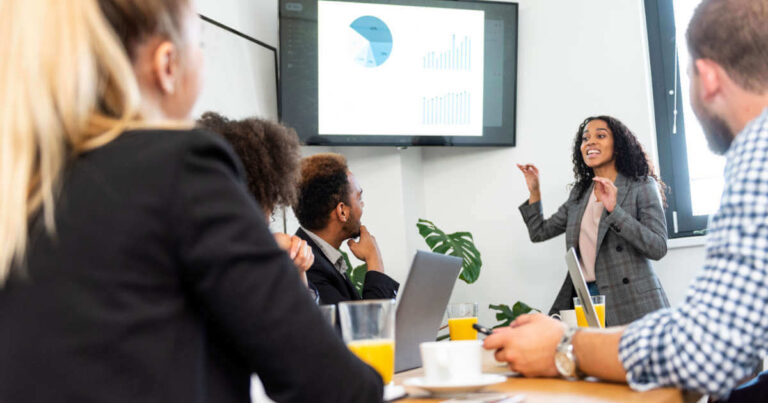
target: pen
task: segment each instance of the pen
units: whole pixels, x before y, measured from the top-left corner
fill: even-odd
[[[475,323],[471,325],[475,330],[479,331],[479,332],[489,336],[490,335],[492,334],[492,330],[489,329],[483,326],[476,323]]]

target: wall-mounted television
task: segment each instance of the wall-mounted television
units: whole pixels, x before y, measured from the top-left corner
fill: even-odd
[[[309,145],[380,145],[515,146],[516,113],[518,8],[516,3],[476,1],[418,0],[280,0],[280,56],[279,109],[281,121],[296,129],[303,142]]]

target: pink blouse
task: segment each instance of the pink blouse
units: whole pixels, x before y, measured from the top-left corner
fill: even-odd
[[[604,207],[602,203],[597,200],[592,188],[590,190],[590,196],[582,218],[579,239],[579,248],[584,277],[587,282],[595,281],[596,244],[599,224]]]

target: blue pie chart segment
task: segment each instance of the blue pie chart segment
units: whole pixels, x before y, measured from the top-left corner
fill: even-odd
[[[391,53],[393,45],[391,32],[386,24],[380,19],[373,16],[362,16],[353,21],[350,27],[360,35],[362,40],[358,42],[358,48],[355,57],[357,63],[370,68],[377,67],[383,64],[389,57]]]

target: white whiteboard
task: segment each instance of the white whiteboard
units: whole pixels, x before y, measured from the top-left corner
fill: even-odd
[[[205,62],[203,89],[193,111],[193,117],[197,118],[206,111],[215,111],[226,117],[237,119],[249,117],[256,117],[277,120],[277,88],[275,66],[275,55],[273,51],[204,20],[202,20],[202,43]]]

